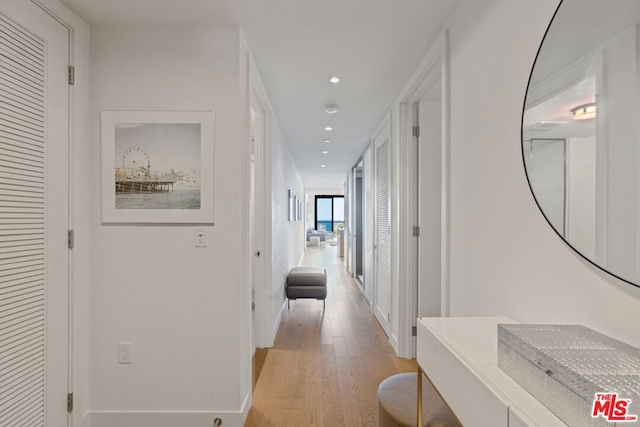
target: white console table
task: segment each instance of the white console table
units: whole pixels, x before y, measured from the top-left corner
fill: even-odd
[[[418,319],[417,334],[417,361],[420,368],[428,377],[465,427],[567,427],[564,423],[512,379],[497,366],[497,324],[502,323],[518,323],[506,317],[453,317],[449,318],[426,318]]]

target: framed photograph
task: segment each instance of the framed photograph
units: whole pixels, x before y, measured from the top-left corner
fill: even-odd
[[[298,209],[299,215],[298,213],[298,218],[301,222],[303,219],[303,211],[302,206],[303,208],[302,202],[300,199],[298,202]]]
[[[215,219],[214,200],[214,111],[102,111],[101,116],[101,164],[102,184],[101,189],[102,223],[186,223],[213,224]]]
[[[287,194],[288,198],[287,197],[288,217],[288,221],[292,221],[294,220],[293,211],[293,194],[291,190],[287,190]]]
[[[294,195],[293,198],[292,208],[292,212],[293,216],[292,221],[297,221],[297,200],[298,202],[297,196]]]

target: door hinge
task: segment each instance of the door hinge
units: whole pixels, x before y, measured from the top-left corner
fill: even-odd
[[[419,137],[420,135],[420,126],[413,126],[413,137]]]
[[[68,249],[73,249],[74,247],[74,230],[68,230]]]
[[[416,337],[417,335],[417,326],[412,326],[412,337]]]
[[[73,393],[69,393],[67,396],[67,412],[70,413],[73,411]]]
[[[69,66],[68,67],[68,84],[70,85],[74,85],[75,83],[75,67],[71,65]]]
[[[420,237],[420,227],[418,226],[413,226],[413,231],[412,233],[413,237]]]

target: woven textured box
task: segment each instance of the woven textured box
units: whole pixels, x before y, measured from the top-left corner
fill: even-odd
[[[591,417],[595,393],[617,392],[620,398],[633,400],[627,413],[640,416],[640,349],[634,347],[579,325],[554,325],[502,324],[498,327],[498,366],[570,427],[610,426],[640,426],[640,422],[613,423],[604,419]]]

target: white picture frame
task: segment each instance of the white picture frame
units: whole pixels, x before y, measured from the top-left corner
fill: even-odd
[[[292,204],[292,221],[295,222],[298,220],[297,215],[297,196],[294,195],[293,197]]]
[[[101,223],[185,223],[213,225],[215,221],[214,111],[101,111]]]

